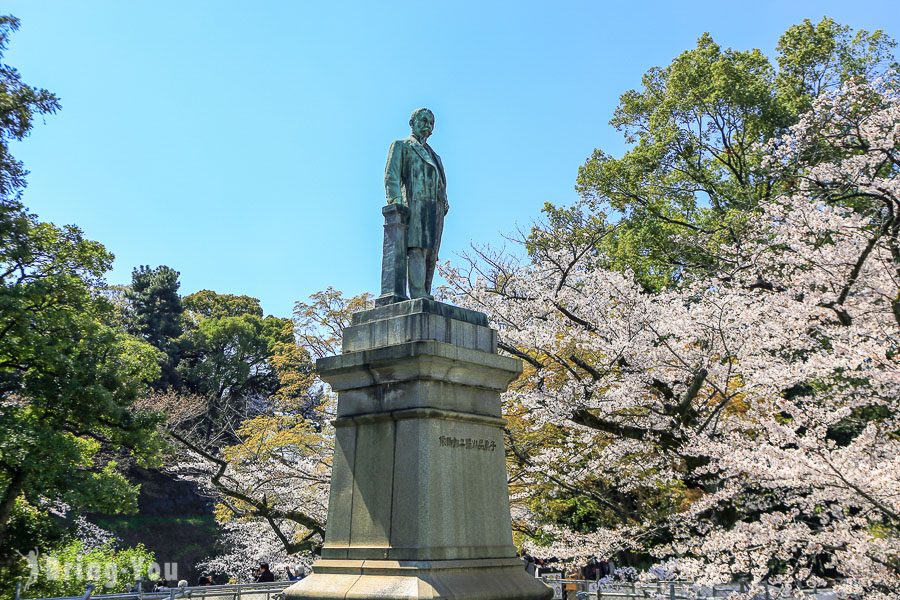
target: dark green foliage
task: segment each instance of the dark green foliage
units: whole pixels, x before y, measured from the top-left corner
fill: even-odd
[[[164,354],[164,358],[161,364],[161,377],[153,384],[156,389],[180,388],[180,380],[176,369],[180,358],[180,351],[176,340],[182,333],[182,319],[183,309],[178,290],[180,286],[178,279],[179,273],[170,267],[163,265],[152,269],[146,265],[135,268],[132,273],[132,283],[125,293],[128,315],[126,321],[130,332],[140,336]]]
[[[684,280],[704,276],[724,266],[721,245],[740,243],[745,217],[763,201],[790,184],[759,168],[764,157],[760,144],[785,131],[809,106],[814,97],[855,76],[887,72],[895,43],[882,32],[855,32],[827,18],[815,25],[808,21],[786,30],[778,45],[777,66],[758,50],[741,51],[721,48],[708,33],[700,37],[695,48],[680,54],[668,67],[651,69],[644,75],[642,89],[624,92],[611,122],[632,146],[622,158],[615,158],[598,148],[579,170],[577,187],[589,216],[605,221],[607,213],[617,218],[615,229],[599,243],[610,268],[632,270],[647,290],[658,290]],[[569,232],[553,224],[559,209],[547,209],[551,224],[535,230],[530,243],[559,236],[562,244]]]
[[[135,412],[129,407],[147,381],[158,377],[156,349],[106,324],[111,307],[95,290],[112,257],[101,245],[84,239],[75,227],[60,228],[39,221],[22,208],[14,212],[7,203],[0,227],[17,231],[15,242],[0,245],[0,324],[0,381],[3,389],[0,410],[0,498],[0,551],[9,549],[4,533],[17,501],[36,507],[46,498],[83,509],[112,511],[133,510],[135,491],[118,472],[117,465],[100,454],[101,447],[124,448],[137,458],[152,461],[158,447],[154,432],[157,421],[153,415]]]
[[[183,310],[178,292],[180,285],[178,279],[179,273],[167,266],[163,265],[153,269],[147,266],[141,266],[133,270],[131,286],[126,295],[130,303],[134,321],[133,325],[134,333],[141,335],[153,346],[161,349],[183,333],[180,321]]]
[[[24,187],[27,173],[22,164],[9,153],[8,143],[12,140],[21,140],[29,134],[34,116],[56,112],[60,106],[58,98],[47,90],[33,87],[22,82],[18,70],[0,62],[0,203],[5,202],[16,198]],[[8,46],[10,35],[19,28],[19,20],[11,16],[0,16],[0,61]]]
[[[183,354],[178,370],[186,390],[207,398],[208,410],[205,416],[207,437],[236,426],[239,421],[252,415],[277,392],[280,385],[279,376],[273,361],[283,348],[295,345],[292,321],[271,316],[264,317],[258,300],[245,296],[235,296],[205,290],[185,297],[184,304],[187,308],[187,329],[180,341]]]
[[[17,200],[26,175],[20,163],[9,155],[8,143],[28,135],[34,115],[54,112],[59,106],[53,94],[23,84],[14,68],[0,64],[0,571],[10,565],[16,553],[57,540],[64,532],[50,516],[50,508],[64,503],[74,515],[87,510],[118,512],[135,510],[136,489],[120,473],[119,464],[101,449],[116,448],[119,455],[151,464],[158,458],[157,415],[134,411],[130,405],[149,381],[158,375],[156,350],[113,325],[112,305],[101,293],[103,275],[110,267],[113,257],[101,244],[85,239],[78,227],[43,223]],[[6,48],[9,34],[19,26],[16,18],[0,16],[0,51]]]

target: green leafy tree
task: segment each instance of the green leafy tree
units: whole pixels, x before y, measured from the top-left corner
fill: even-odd
[[[54,113],[60,108],[59,99],[49,91],[31,86],[23,83],[17,70],[10,66],[0,62],[0,199],[4,204],[17,198],[25,184],[26,171],[21,162],[13,157],[9,152],[8,144],[10,140],[22,140],[30,133],[34,116]],[[19,28],[20,20],[11,16],[0,16],[0,61],[6,51],[11,34]]]
[[[0,64],[0,562],[0,569],[16,568],[13,556],[59,535],[50,512],[68,507],[70,514],[85,511],[121,512],[136,509],[136,489],[120,474],[120,463],[100,449],[117,448],[121,454],[150,464],[159,453],[155,414],[133,410],[132,403],[148,382],[158,376],[157,350],[111,325],[111,305],[101,294],[103,274],[110,268],[113,257],[101,244],[85,239],[78,228],[41,222],[18,201],[27,172],[9,153],[8,143],[28,135],[34,115],[52,113],[60,106],[52,93],[23,84],[14,68]],[[19,26],[16,18],[0,16],[0,51],[6,50],[9,34]]]
[[[293,335],[293,325],[290,320],[269,316],[264,317],[258,300],[250,297],[215,293],[207,289],[184,298],[188,328],[180,340],[183,355],[178,369],[186,390],[207,399],[207,410],[203,417],[205,437],[208,441],[220,436],[231,437],[241,421],[259,412],[280,387],[276,355],[296,345]]]
[[[206,568],[234,572],[263,555],[273,562],[287,554],[308,553],[322,543],[330,469],[331,419],[333,415],[321,382],[316,378],[310,352],[296,341],[292,321],[264,315],[258,299],[203,290],[184,298],[186,331],[181,341],[186,352],[180,366],[186,390],[156,395],[147,402],[165,407],[170,435],[186,450],[191,459],[171,465],[173,471],[196,481],[220,498],[215,515],[226,531],[223,543],[227,553],[209,560]],[[336,305],[344,302],[339,293],[332,291]]]
[[[133,270],[131,286],[125,292],[127,304],[129,330],[139,336],[164,353],[160,377],[153,386],[161,389],[176,388],[180,385],[177,369],[179,358],[179,348],[176,340],[183,333],[182,324],[182,317],[184,310],[178,291],[180,286],[178,272],[167,266],[163,265],[152,269],[148,266],[141,266]]]
[[[244,295],[221,294],[210,290],[201,290],[183,299],[185,310],[187,310],[193,324],[198,323],[200,319],[231,317],[235,317],[243,315],[250,315],[263,318],[263,311],[258,299]]]
[[[700,37],[695,48],[680,54],[668,67],[650,69],[643,77],[641,89],[624,92],[611,122],[632,146],[620,159],[598,148],[579,170],[577,188],[583,200],[570,209],[547,205],[548,225],[536,229],[529,240],[532,250],[543,251],[577,236],[593,235],[615,225],[599,244],[608,267],[633,270],[646,289],[656,290],[713,272],[723,262],[718,249],[723,243],[739,243],[747,214],[785,188],[786,183],[759,167],[764,157],[760,144],[784,132],[810,105],[812,99],[854,77],[871,77],[889,72],[895,42],[881,32],[855,31],[826,17],[817,24],[806,21],[787,30],[779,40],[775,64],[758,50],[722,49],[708,33]]]
[[[31,553],[21,561],[25,564],[23,570],[27,575],[23,582],[23,593],[29,597],[47,597],[82,596],[89,585],[93,585],[95,593],[118,593],[128,591],[138,579],[146,579],[155,560],[154,555],[141,545],[132,548],[118,549],[109,543],[90,547],[80,540],[72,540],[44,553]],[[0,580],[3,590],[0,594],[0,598],[12,598],[16,583]]]
[[[0,548],[6,543],[6,530],[17,501],[37,506],[47,499],[86,509],[113,512],[134,507],[135,492],[119,473],[114,462],[101,463],[100,447],[125,447],[149,461],[156,449],[154,434],[155,416],[131,411],[130,404],[142,390],[145,383],[158,377],[159,353],[149,345],[105,324],[111,309],[109,304],[95,293],[101,276],[109,267],[113,257],[99,244],[85,239],[73,225],[62,228],[43,222],[22,209],[3,213],[4,222],[14,221],[19,235],[14,243],[0,245],[0,322],[4,323],[0,333],[0,491]]]

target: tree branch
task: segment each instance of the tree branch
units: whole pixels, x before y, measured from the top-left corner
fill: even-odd
[[[299,511],[287,510],[281,510],[269,505],[265,497],[261,501],[245,493],[228,486],[222,480],[229,464],[224,460],[211,454],[176,432],[170,431],[171,436],[191,450],[217,466],[216,472],[211,478],[211,482],[220,492],[229,497],[247,504],[253,507],[252,515],[264,518],[268,521],[271,518],[283,518],[294,522],[324,537],[324,527],[318,521]]]

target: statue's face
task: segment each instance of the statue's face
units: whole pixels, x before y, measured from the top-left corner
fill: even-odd
[[[430,136],[434,128],[434,120],[432,116],[424,112],[418,114],[415,118],[412,125],[412,132],[420,141],[424,143],[426,139]]]

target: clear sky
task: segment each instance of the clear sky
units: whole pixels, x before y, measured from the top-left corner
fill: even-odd
[[[288,317],[294,302],[330,285],[349,293],[379,292],[384,163],[390,141],[407,136],[411,109],[428,105],[437,115],[431,142],[447,169],[450,206],[441,257],[450,259],[473,243],[502,244],[502,235],[537,218],[543,202],[570,203],[577,169],[597,146],[617,156],[625,150],[621,137],[608,123],[621,93],[637,86],[648,67],[666,65],[706,30],[724,47],[759,48],[772,57],[777,38],[789,25],[827,15],[856,28],[879,29],[900,38],[900,10],[897,0],[609,1],[377,1],[357,2],[181,0],[116,1],[7,0],[1,10],[23,20],[5,59],[30,83],[58,93],[64,110],[37,124],[31,137],[12,149],[31,171],[24,202],[45,221],[75,223],[117,255],[110,283],[128,283],[133,266],[166,264],[180,271],[183,294],[205,289],[259,297],[266,312]]]

